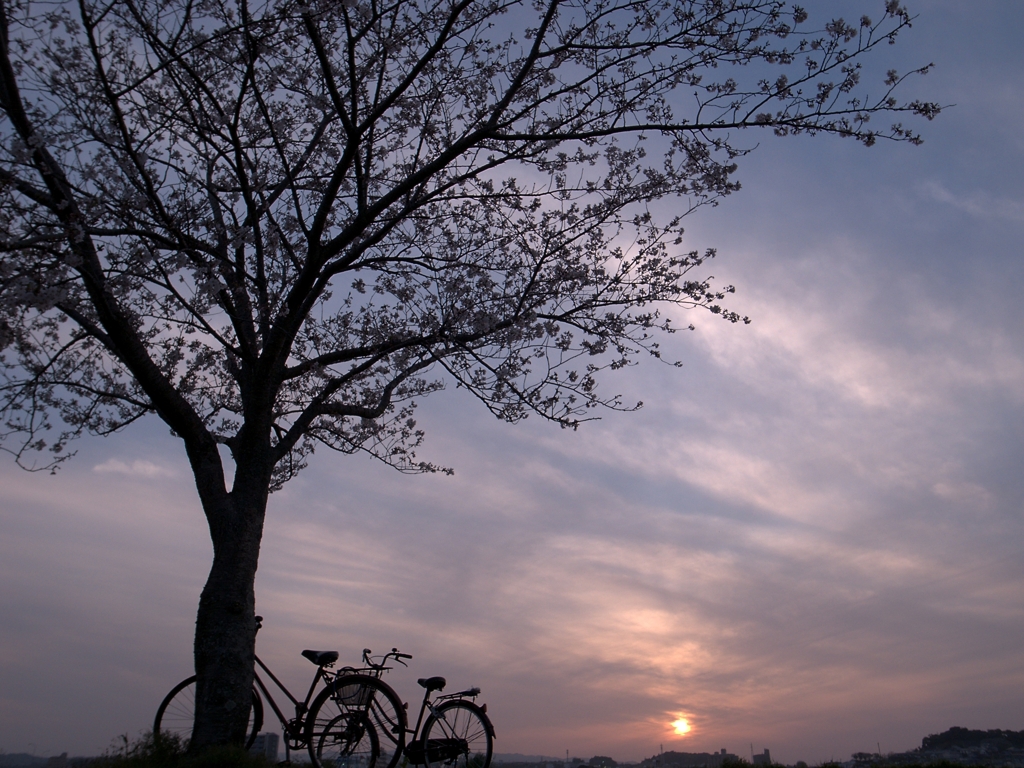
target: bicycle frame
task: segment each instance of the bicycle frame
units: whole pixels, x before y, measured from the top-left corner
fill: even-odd
[[[307,745],[305,734],[305,718],[314,693],[321,680],[327,681],[329,673],[325,672],[325,665],[318,665],[316,673],[303,701],[299,701],[258,656],[254,654],[255,663],[289,699],[295,708],[295,717],[290,719],[285,715],[270,692],[268,687],[254,668],[254,681],[258,689],[277,717],[282,727],[282,735],[285,747],[286,762],[290,760],[290,750],[295,749],[304,749]],[[256,632],[262,627],[262,616],[256,616]]]
[[[254,669],[254,680],[265,700],[277,716],[282,726],[287,758],[289,749],[301,749],[305,747],[306,743],[304,734],[305,716],[308,711],[309,704],[320,681],[329,678],[323,666],[319,666],[304,700],[300,702],[274,674],[269,668],[259,657],[255,656],[256,663],[288,698],[295,707],[295,717],[291,719],[287,718],[271,694],[267,686]],[[294,746],[288,742],[294,742]]]

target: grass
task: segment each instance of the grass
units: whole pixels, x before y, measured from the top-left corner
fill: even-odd
[[[234,746],[213,748],[198,755],[191,755],[186,752],[186,744],[176,736],[156,735],[148,732],[133,742],[125,735],[120,736],[105,755],[80,763],[75,760],[75,765],[82,765],[91,768],[270,768],[276,764],[264,756],[250,754],[240,747]]]

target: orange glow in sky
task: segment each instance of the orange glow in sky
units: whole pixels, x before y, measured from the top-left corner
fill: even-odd
[[[675,733],[679,735],[686,735],[691,729],[691,728],[688,722],[685,718],[679,718],[672,723]]]

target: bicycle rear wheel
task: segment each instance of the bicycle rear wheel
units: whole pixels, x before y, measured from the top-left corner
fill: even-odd
[[[160,705],[155,716],[153,731],[155,737],[165,736],[179,740],[183,748],[187,747],[192,734],[195,708],[195,690],[196,676],[193,675],[180,683],[169,692]],[[263,723],[263,706],[257,690],[253,688],[251,706],[245,748],[251,747]]]
[[[376,677],[359,674],[341,674],[321,691],[311,705],[306,722],[306,738],[314,766],[323,765],[317,749],[322,737],[342,715],[360,714],[365,716],[366,722],[374,729],[379,751],[374,768],[395,768],[404,749],[407,724],[404,706],[395,691]],[[346,721],[346,725],[356,721]]]
[[[427,719],[424,726],[422,740],[425,765],[429,768],[488,768],[492,757],[494,730],[484,710],[473,702],[464,700],[455,700],[440,705]]]

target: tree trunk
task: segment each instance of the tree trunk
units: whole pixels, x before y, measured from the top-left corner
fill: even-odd
[[[244,745],[251,702],[256,632],[254,585],[268,493],[268,483],[258,481],[238,491],[239,478],[236,473],[236,489],[229,494],[204,494],[200,488],[214,546],[213,564],[201,596],[197,617],[194,651],[195,668],[197,677],[194,728],[189,750],[194,754],[212,746],[230,744]],[[210,500],[211,496],[220,496],[220,503]]]

